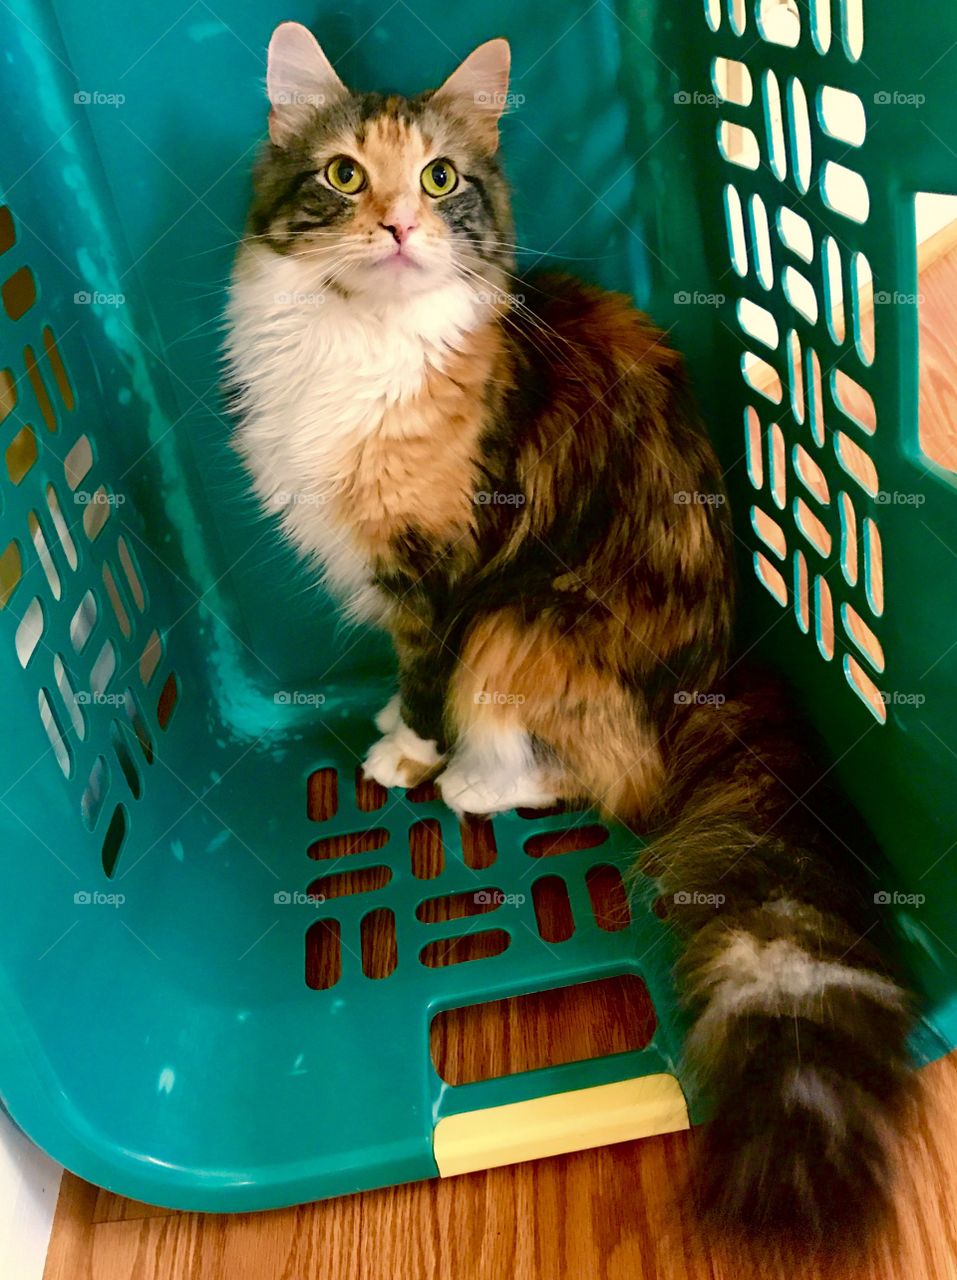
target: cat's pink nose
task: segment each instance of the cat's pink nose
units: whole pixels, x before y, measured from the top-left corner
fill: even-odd
[[[417,225],[413,220],[396,218],[391,224],[381,223],[380,226],[392,235],[397,244],[401,245],[408,237]]]

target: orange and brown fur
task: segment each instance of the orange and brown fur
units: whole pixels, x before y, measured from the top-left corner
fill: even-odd
[[[460,813],[583,800],[631,825],[658,828],[649,870],[658,877],[674,923],[686,936],[682,989],[695,1015],[688,1055],[717,1108],[702,1183],[703,1202],[736,1221],[815,1234],[863,1221],[886,1191],[888,1136],[905,1090],[909,1002],[873,943],[874,909],[850,870],[868,851],[860,829],[824,791],[814,748],[801,745],[779,687],[726,679],[734,620],[730,536],[719,466],[695,416],[679,358],[627,299],[560,276],[517,282],[507,188],[497,160],[497,122],[507,85],[508,51],[503,40],[482,46],[437,90],[412,99],[350,93],[304,28],[284,23],[269,48],[270,142],[257,172],[250,226],[234,274],[229,351],[239,420],[237,442],[260,497],[351,610],[390,629],[399,661],[399,696],[380,713],[365,772],[386,785],[411,785],[432,774],[445,801]]]

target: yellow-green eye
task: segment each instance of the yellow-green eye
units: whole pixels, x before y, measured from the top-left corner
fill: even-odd
[[[433,198],[444,196],[454,190],[458,182],[458,175],[452,163],[446,159],[438,159],[426,166],[421,175],[421,184],[425,192]]]
[[[326,179],[335,190],[347,195],[352,195],[357,193],[365,186],[366,176],[361,166],[354,160],[346,156],[337,156],[326,165],[325,174]]]

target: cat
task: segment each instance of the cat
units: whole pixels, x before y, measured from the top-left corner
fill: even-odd
[[[732,541],[719,463],[697,419],[680,358],[628,299],[561,275],[518,281],[509,194],[498,158],[498,124],[508,93],[509,45],[500,38],[481,45],[435,90],[410,98],[349,91],[306,28],[285,22],[274,32],[268,52],[269,138],[254,174],[252,207],[231,283],[227,353],[237,421],[236,444],[259,498],[297,548],[315,564],[349,616],[386,627],[398,653],[399,693],[380,713],[364,773],[387,787],[410,787],[434,777],[443,801],[460,815],[585,802],[637,829],[659,831],[643,866],[658,878],[670,918],[686,939],[680,984],[693,1016],[687,1058],[716,1107],[699,1164],[701,1204],[729,1222],[822,1235],[859,1222],[885,1201],[893,1127],[908,1093],[907,1045],[913,1002],[873,943],[874,906],[851,872],[862,829],[821,783],[814,750],[799,745],[795,713],[775,680],[728,672],[734,623]]]

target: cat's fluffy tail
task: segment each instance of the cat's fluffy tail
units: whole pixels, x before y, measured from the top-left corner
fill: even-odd
[[[886,1206],[893,1143],[909,1084],[906,1040],[912,1021],[911,1001],[879,950],[875,888],[858,875],[872,852],[861,825],[825,789],[814,753],[796,745],[796,721],[781,688],[767,677],[755,677],[724,703],[693,704],[675,734],[667,804],[675,819],[651,847],[643,865],[659,879],[670,918],[688,937],[679,977],[695,1019],[688,1042],[689,1064],[714,1106],[714,1118],[702,1136],[696,1175],[704,1207],[732,1226],[833,1240],[857,1232]]]

